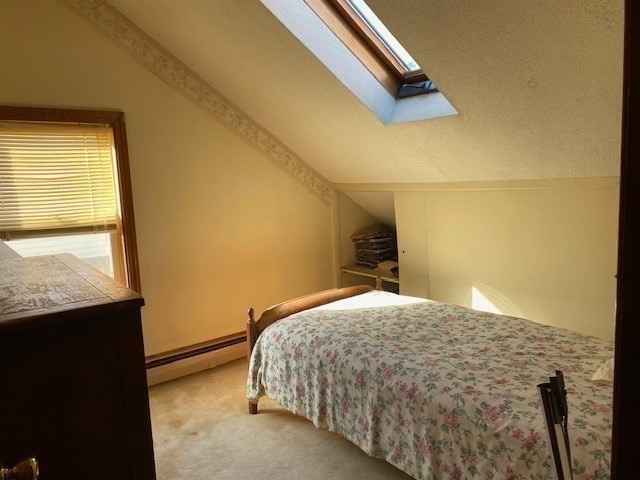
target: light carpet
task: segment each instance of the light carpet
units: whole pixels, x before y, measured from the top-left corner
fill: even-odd
[[[247,364],[245,360],[239,360],[220,367],[151,387],[149,391],[154,441],[155,457],[158,480],[201,480],[218,479],[251,480],[274,479],[343,480],[411,479],[409,476],[382,460],[369,457],[355,445],[333,433],[318,429],[309,421],[288,412],[269,399],[261,398],[257,415],[248,414],[245,392]]]

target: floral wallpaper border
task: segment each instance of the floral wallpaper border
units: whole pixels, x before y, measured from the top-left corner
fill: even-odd
[[[107,2],[103,0],[59,0],[65,5],[171,86],[209,113],[250,144],[261,150],[272,162],[281,167],[298,180],[326,204],[330,206],[332,199],[332,186],[330,182],[305,163],[301,158],[263,127],[235,106],[197,74],[160,45]]]

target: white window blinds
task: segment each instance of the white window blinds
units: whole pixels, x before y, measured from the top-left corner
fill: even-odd
[[[74,125],[46,124],[0,121],[0,238],[7,240],[18,237],[69,232],[108,231],[117,229],[119,224],[112,132],[110,128],[102,125]]]

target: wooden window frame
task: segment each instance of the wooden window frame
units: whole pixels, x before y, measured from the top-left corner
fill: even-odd
[[[124,261],[126,271],[127,287],[141,294],[140,277],[132,193],[127,142],[124,113],[120,111],[109,111],[51,108],[6,106],[0,106],[0,120],[48,123],[89,124],[106,124],[112,129],[116,156],[118,187],[121,215],[121,226],[123,241]],[[120,266],[114,266],[117,270]]]
[[[405,67],[371,29],[350,4],[347,0],[305,0],[307,4],[324,23],[363,64],[376,79],[395,97],[403,85],[411,83],[422,82],[430,80],[422,70],[410,72]]]

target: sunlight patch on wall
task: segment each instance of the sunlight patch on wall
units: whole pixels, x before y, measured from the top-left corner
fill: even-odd
[[[472,308],[476,310],[499,314],[503,313],[490,301],[474,286],[472,288]]]

